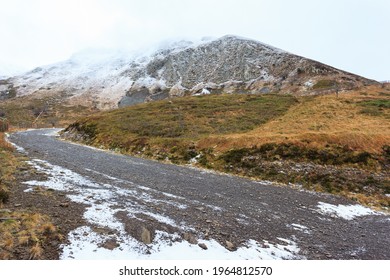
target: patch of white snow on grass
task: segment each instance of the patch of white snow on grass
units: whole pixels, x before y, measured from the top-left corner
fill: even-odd
[[[190,159],[189,163],[191,164],[195,164],[199,162],[198,161],[201,156],[199,153],[198,155]]]
[[[206,95],[211,93],[210,92],[208,89],[204,88],[205,89],[202,89],[201,93]]]
[[[309,88],[313,87],[314,84],[312,80],[310,80],[306,82],[305,81],[304,86]]]
[[[361,205],[334,205],[322,202],[318,203],[319,212],[325,214],[341,218],[348,220],[352,220],[357,217],[361,216],[372,215],[378,215],[379,213]]]

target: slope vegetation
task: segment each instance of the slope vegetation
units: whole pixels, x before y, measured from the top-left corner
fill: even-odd
[[[0,260],[7,259],[41,259],[45,254],[44,249],[52,242],[62,238],[48,216],[31,210],[22,209],[21,205],[10,205],[9,201],[11,198],[14,188],[17,188],[15,181],[15,177],[19,170],[22,164],[20,160],[13,154],[13,148],[4,138],[4,134],[0,132]]]
[[[389,162],[390,146],[390,88],[371,86],[340,94],[303,97],[272,95],[229,95],[225,94],[194,97],[188,97],[142,104],[101,113],[82,119],[70,125],[63,134],[66,138],[115,151],[183,164],[191,163],[203,167],[251,177],[293,184],[298,187],[346,195],[364,203],[384,207],[390,206]]]
[[[75,121],[79,118],[86,116],[97,111],[91,107],[87,107],[85,106],[72,104],[65,100],[61,95],[50,94],[48,95],[16,97],[4,100],[0,100],[0,117],[7,118],[11,126],[12,127],[18,129],[48,127],[63,127]]]

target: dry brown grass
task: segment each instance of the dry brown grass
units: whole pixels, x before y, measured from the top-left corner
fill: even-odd
[[[59,240],[63,237],[57,233],[56,227],[52,224],[47,216],[36,213],[16,212],[6,212],[4,213],[0,213],[0,217],[7,220],[0,222],[0,259],[12,259],[17,258],[15,249],[20,248],[16,251],[21,251],[25,250],[26,252],[24,257],[31,259],[41,259],[43,252],[42,245],[46,240],[51,239],[49,240],[55,239]]]
[[[37,128],[50,127],[54,126],[59,127],[64,127],[81,117],[87,116],[97,111],[91,107],[75,104],[71,104],[67,101],[64,101],[63,97],[55,94],[48,94],[46,95],[42,94],[37,97],[36,95],[19,97],[0,101],[1,111],[10,122],[10,128],[14,130],[16,129]]]
[[[4,134],[0,132],[0,221],[0,259],[8,259],[23,258],[38,259],[42,257],[43,251],[41,245],[48,239],[60,239],[61,237],[57,232],[56,228],[50,221],[49,217],[36,213],[29,213],[21,211],[11,211],[4,208],[6,200],[2,200],[2,193],[8,196],[9,190],[13,185],[14,177],[18,164],[18,160],[13,153],[13,147],[4,138]],[[27,252],[22,256],[16,255],[23,251]]]
[[[9,142],[5,140],[5,134],[2,132],[0,132],[0,149],[6,150],[9,151],[13,151],[14,149],[14,148]]]
[[[271,142],[281,143],[289,142],[301,145],[305,145],[318,148],[331,144],[346,146],[358,151],[365,151],[373,153],[380,153],[383,146],[390,143],[390,122],[381,116],[373,116],[362,114],[358,102],[366,100],[385,99],[390,99],[389,95],[383,95],[384,91],[390,93],[390,90],[385,89],[378,87],[368,87],[363,90],[354,91],[338,95],[326,95],[313,98],[311,100],[301,99],[300,104],[290,108],[286,114],[281,117],[266,123],[251,131],[245,133],[221,136],[214,136],[203,139],[199,143],[200,148],[213,146],[218,151],[225,151],[233,148],[244,147],[249,147]]]
[[[30,248],[30,259],[38,259],[42,256],[43,250],[39,243],[37,242],[35,245]]]
[[[0,208],[3,203],[7,201],[9,196],[9,187],[10,183],[14,178],[14,172],[16,168],[17,163],[15,158],[12,153],[14,149],[10,143],[6,141],[4,137],[4,133],[0,133]]]
[[[56,228],[52,223],[46,223],[41,226],[40,231],[47,235],[49,235],[55,233],[57,229]]]

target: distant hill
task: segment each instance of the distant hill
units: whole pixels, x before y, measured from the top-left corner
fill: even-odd
[[[118,105],[123,106],[176,96],[216,93],[290,93],[298,95],[332,92],[376,83],[376,82],[276,48],[254,40],[233,36],[225,36],[218,39],[195,43],[187,41],[174,42],[155,51],[132,53],[109,51],[88,51],[77,54],[66,61],[37,68],[22,75],[11,78],[1,83],[0,96],[6,97],[11,90],[18,96],[36,94],[56,94],[82,105],[92,105],[99,108],[112,108]]]

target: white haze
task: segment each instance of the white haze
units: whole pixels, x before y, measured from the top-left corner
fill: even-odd
[[[88,49],[119,49],[129,51],[151,49],[162,42],[168,42],[178,39],[198,40],[204,36],[219,37],[227,34],[231,34],[252,38],[296,54],[311,58],[347,71],[378,80],[390,80],[390,56],[387,52],[390,48],[390,39],[387,34],[390,23],[390,2],[386,0],[372,0],[368,1],[338,0],[317,1],[303,0],[290,1],[276,0],[226,0],[222,1],[202,0],[166,0],[162,1],[152,0],[82,0],[53,1],[49,0],[0,0],[0,76],[6,74],[6,67],[28,69],[68,59],[75,53]]]

